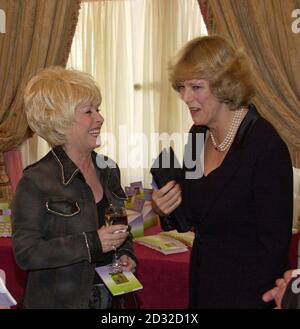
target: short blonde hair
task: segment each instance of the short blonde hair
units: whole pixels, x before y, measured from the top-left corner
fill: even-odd
[[[65,135],[67,131],[71,126],[73,122],[76,108],[80,105],[90,104],[94,106],[99,106],[101,102],[101,93],[92,76],[86,73],[71,69],[67,69],[57,66],[52,66],[40,71],[30,80],[25,89],[24,94],[25,109],[29,126],[35,132],[40,136],[49,142],[51,146],[61,145],[65,143]]]
[[[251,62],[243,51],[235,49],[226,39],[217,35],[198,37],[190,41],[180,50],[178,54],[169,65],[169,80],[176,91],[180,82],[193,79],[204,79],[208,81],[213,94],[217,97],[220,102],[228,104],[231,109],[236,109],[249,104],[251,99],[255,93],[255,88],[253,83]]]

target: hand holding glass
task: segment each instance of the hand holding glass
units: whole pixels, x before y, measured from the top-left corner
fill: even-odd
[[[111,205],[106,209],[104,218],[105,220],[106,226],[118,225],[122,224],[123,225],[128,225],[127,215],[126,210],[124,207],[118,207]],[[121,272],[122,265],[118,255],[117,248],[114,247],[114,253],[112,263],[112,268],[113,272]],[[123,232],[123,230],[118,230],[113,233],[118,233]]]

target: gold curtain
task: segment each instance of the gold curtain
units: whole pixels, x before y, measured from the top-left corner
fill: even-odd
[[[294,33],[292,29],[292,23],[297,19],[292,17],[292,13],[295,9],[300,8],[300,1],[286,0],[206,0],[208,14],[213,17],[208,26],[209,34],[216,33],[229,37],[237,47],[243,47],[253,60],[254,66],[254,79],[257,89],[257,95],[254,100],[260,112],[267,120],[271,122],[288,145],[294,166],[300,169],[300,56],[300,34]]]
[[[24,87],[29,79],[40,69],[52,65],[60,65],[65,66],[67,60],[76,26],[80,5],[80,0],[0,0],[0,8],[4,11],[6,18],[5,34],[0,34],[0,153],[17,148],[30,134],[23,107],[23,93]],[[8,184],[6,177],[0,177],[0,182],[4,181]],[[0,154],[0,161],[4,155]],[[4,190],[1,184],[0,189]]]
[[[210,0],[198,0],[198,2],[202,16],[206,26],[208,32],[213,30],[214,29],[213,25],[214,23],[210,7],[208,4],[208,1]]]

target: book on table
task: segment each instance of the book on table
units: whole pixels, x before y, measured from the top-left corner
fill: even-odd
[[[97,273],[101,278],[103,282],[109,290],[113,296],[124,294],[138,290],[142,289],[143,287],[141,283],[137,278],[132,272],[125,271],[121,272],[116,272],[112,271],[111,263],[110,265],[102,266],[98,267],[95,269]]]
[[[11,224],[11,210],[8,202],[0,202],[0,237],[11,237],[12,233]]]
[[[0,270],[0,306],[3,307],[8,307],[15,306],[17,303],[13,296],[10,293],[7,288],[5,284],[5,274],[3,270]]]
[[[183,243],[172,237],[163,235],[161,234],[157,234],[155,235],[150,235],[136,238],[133,240],[137,243],[145,246],[155,250],[163,254],[167,255],[176,253],[187,252],[188,250],[187,246]]]
[[[187,246],[190,247],[192,247],[194,239],[195,239],[195,233],[191,231],[181,233],[176,230],[173,230],[169,231],[163,231],[159,233],[161,235],[168,236],[173,238],[181,242]]]

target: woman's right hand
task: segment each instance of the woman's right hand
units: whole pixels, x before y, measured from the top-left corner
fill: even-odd
[[[161,189],[153,191],[152,196],[152,205],[153,209],[158,215],[163,216],[169,215],[172,212],[180,205],[182,201],[181,194],[181,189],[179,184],[178,184],[174,181],[170,181],[161,188]]]
[[[97,230],[98,236],[101,242],[103,253],[108,252],[114,250],[122,245],[127,238],[129,234],[127,230],[129,228],[125,225],[115,225],[107,226],[103,226]]]

